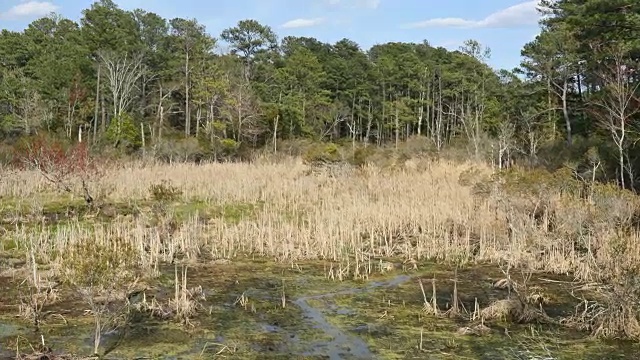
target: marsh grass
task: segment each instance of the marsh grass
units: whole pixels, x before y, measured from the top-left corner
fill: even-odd
[[[322,175],[304,175],[307,167],[298,163],[270,165],[240,164],[214,164],[198,166],[179,165],[138,168],[134,166],[111,172],[100,181],[119,190],[112,194],[111,201],[118,202],[147,198],[149,187],[163,179],[180,189],[184,197],[201,201],[192,212],[178,208],[179,216],[175,216],[175,208],[164,211],[164,218],[182,218],[174,233],[166,235],[159,227],[148,227],[152,214],[146,213],[136,219],[122,217],[110,224],[92,226],[94,232],[107,234],[116,233],[133,242],[136,248],[155,248],[155,254],[148,254],[151,259],[165,260],[177,251],[193,259],[204,252],[215,258],[249,254],[273,257],[283,261],[298,259],[330,259],[343,269],[343,276],[368,273],[374,259],[380,256],[422,259],[427,257],[450,258],[459,253],[466,254],[467,238],[448,239],[447,230],[443,225],[448,218],[471,225],[477,222],[475,209],[479,206],[469,195],[469,191],[452,182],[458,170],[449,166],[438,167],[431,173],[412,173],[384,174],[373,168],[367,168],[339,178]],[[46,184],[12,187],[9,180],[0,191],[16,197],[37,196]],[[83,225],[68,227],[65,238],[74,238],[86,230]],[[47,240],[52,247],[65,248],[65,241],[60,235]],[[31,229],[31,236],[36,236],[43,229]],[[23,173],[19,173],[14,181],[19,182]]]
[[[270,258],[283,263],[317,259],[325,261],[328,279],[366,279],[372,274],[408,266],[416,268],[429,259],[448,264],[469,264],[489,262],[557,274],[572,274],[577,281],[609,284],[621,279],[630,279],[634,264],[640,263],[640,241],[636,227],[640,200],[634,195],[606,185],[590,184],[588,197],[581,193],[584,185],[561,171],[555,174],[517,170],[499,173],[482,164],[414,159],[410,162],[387,168],[364,164],[357,167],[342,164],[310,167],[299,159],[291,158],[276,162],[260,160],[250,163],[176,164],[124,163],[101,170],[102,176],[86,184],[92,193],[101,193],[102,209],[110,206],[108,221],[100,221],[99,214],[81,210],[82,195],[67,194],[63,204],[53,185],[34,170],[7,172],[0,184],[0,198],[35,210],[32,220],[42,216],[53,201],[61,219],[44,222],[15,222],[3,228],[13,237],[13,253],[23,253],[33,244],[35,259],[62,273],[78,259],[73,249],[89,241],[114,253],[126,252],[144,276],[158,276],[161,264],[180,262],[186,265],[238,257]],[[610,310],[624,306],[611,292],[604,291],[599,303]],[[1,213],[6,218],[20,214],[15,206]],[[491,314],[504,314],[513,306],[497,306]],[[610,321],[589,321],[592,332]],[[617,293],[630,292],[631,280],[625,280],[628,285]],[[508,277],[498,285],[508,287],[511,281]],[[184,302],[184,295],[176,296],[176,305]],[[438,305],[425,298],[425,304],[433,307]],[[620,315],[613,311],[609,318]]]

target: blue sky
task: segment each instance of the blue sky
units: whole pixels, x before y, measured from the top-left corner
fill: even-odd
[[[301,36],[312,36],[326,42],[334,42],[345,37],[355,41],[366,49],[375,44],[393,41],[420,42],[425,39],[434,46],[456,49],[467,39],[474,39],[491,48],[492,54],[489,62],[493,67],[510,69],[519,64],[520,50],[524,44],[532,40],[539,31],[536,7],[538,0],[216,0],[115,0],[122,9],[142,8],[167,18],[180,17],[198,19],[213,36],[218,36],[223,29],[233,26],[240,20],[250,18],[272,27],[281,38],[288,35]],[[0,27],[19,31],[34,20],[54,11],[76,21],[81,17],[81,10],[89,7],[93,0],[1,0],[0,5]]]

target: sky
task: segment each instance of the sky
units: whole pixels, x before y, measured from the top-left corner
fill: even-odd
[[[254,19],[265,25],[269,25],[281,39],[285,36],[308,36],[331,44],[345,37],[360,44],[364,50],[374,45],[392,41],[405,42],[421,42],[426,39],[432,46],[441,46],[451,50],[458,49],[466,39],[474,39],[491,49],[490,65],[497,69],[512,69],[520,64],[520,51],[524,44],[534,39],[539,32],[537,6],[538,0],[177,0],[114,0],[120,7],[126,10],[141,8],[168,19],[176,17],[195,18],[206,27],[208,32],[216,37],[225,29],[236,25],[239,20]],[[80,19],[82,10],[89,7],[94,0],[0,0],[0,28],[19,31],[25,28],[32,21],[54,12],[76,21]]]

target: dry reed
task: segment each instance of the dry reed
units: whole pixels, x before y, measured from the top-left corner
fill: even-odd
[[[83,239],[107,243],[114,237],[128,240],[139,250],[141,265],[156,269],[159,262],[173,260],[178,256],[190,261],[205,255],[217,258],[228,258],[250,254],[271,257],[283,261],[302,259],[325,259],[337,263],[341,276],[366,276],[380,257],[397,257],[413,263],[427,258],[456,262],[467,260],[507,261],[515,266],[525,264],[530,268],[562,273],[574,272],[586,280],[598,269],[592,263],[605,263],[609,257],[606,241],[595,242],[603,259],[588,259],[577,253],[567,241],[558,241],[558,234],[549,232],[549,225],[541,226],[521,208],[526,202],[495,192],[489,197],[475,196],[473,187],[459,181],[461,174],[472,172],[476,178],[491,175],[491,169],[477,164],[419,160],[420,164],[392,171],[370,166],[355,168],[344,167],[341,171],[312,171],[297,158],[277,163],[221,163],[194,165],[126,163],[106,171],[104,176],[88,184],[94,192],[103,192],[107,202],[133,204],[149,198],[149,187],[164,180],[179,189],[182,203],[198,201],[206,205],[202,208],[251,206],[249,211],[241,212],[234,221],[227,221],[222,217],[193,215],[176,224],[170,233],[152,224],[153,212],[142,209],[142,216],[120,216],[110,223],[94,223],[90,226],[81,221],[51,230],[44,227],[17,227],[15,233],[19,247],[34,241],[43,261],[52,254],[63,254],[68,245]],[[42,204],[55,198],[54,189],[34,171],[7,172],[0,184],[0,197],[18,199],[21,204]],[[569,216],[577,208],[550,190],[548,196],[558,217],[585,218],[584,212]],[[628,259],[640,259],[640,241],[636,241],[628,251]],[[176,216],[168,211],[164,218]]]

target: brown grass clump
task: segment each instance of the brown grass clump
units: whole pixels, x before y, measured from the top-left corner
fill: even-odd
[[[487,334],[491,332],[490,328],[483,324],[476,324],[478,325],[462,327],[457,330],[457,334],[462,335],[470,335],[481,336]]]
[[[503,299],[496,301],[487,307],[481,310],[480,314],[483,319],[490,320],[496,319],[499,320],[503,320],[516,321],[521,318],[524,312],[525,307],[523,303],[517,299]]]
[[[497,300],[485,308],[480,311],[480,318],[483,320],[499,320],[520,323],[529,323],[533,322],[544,323],[558,323],[548,316],[541,307],[536,308],[533,304],[526,301],[519,297],[513,297],[513,298]]]
[[[493,288],[498,289],[502,289],[500,290],[507,289],[513,286],[512,281],[506,278],[502,278],[493,283]]]

